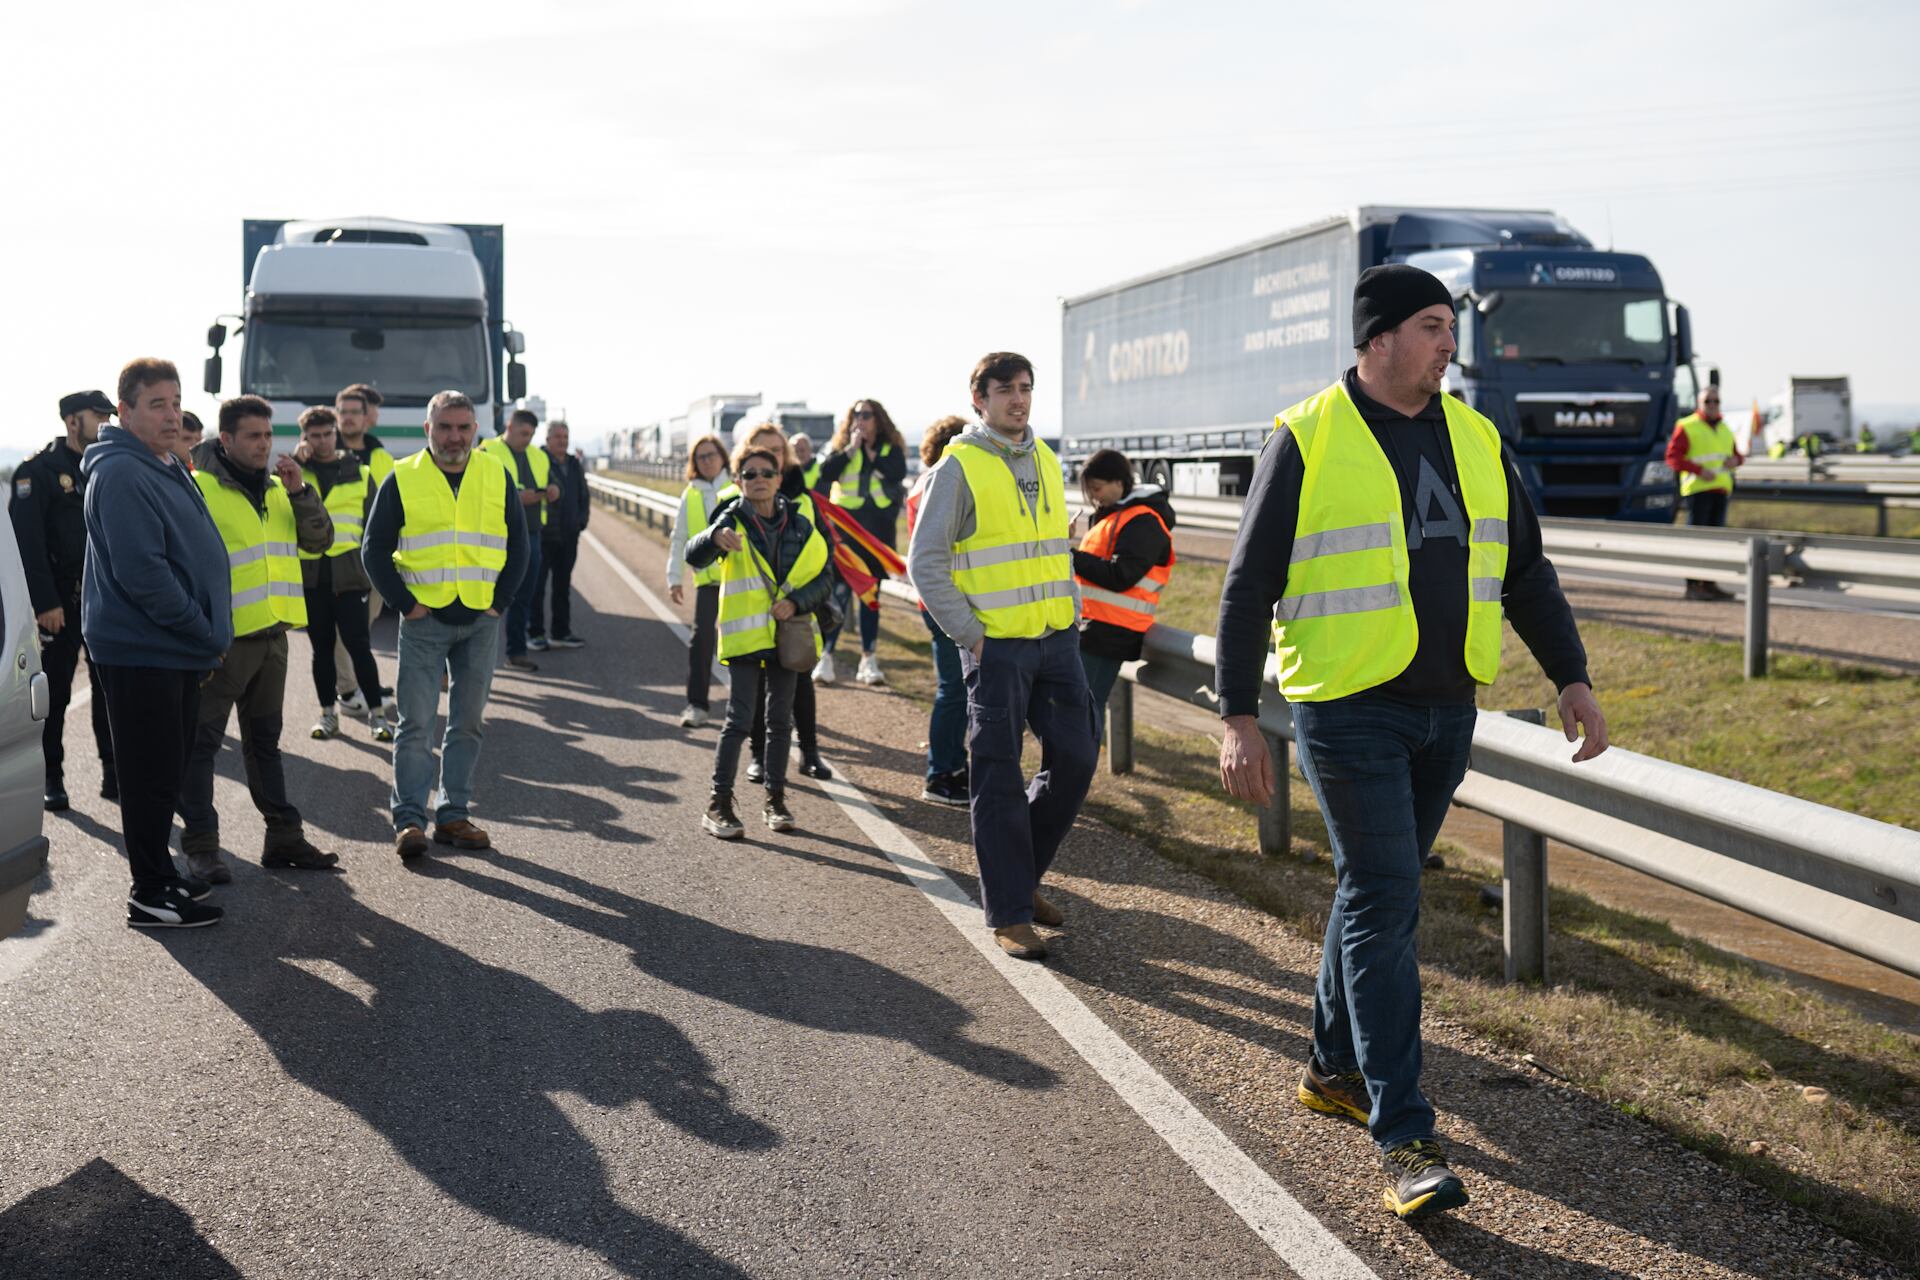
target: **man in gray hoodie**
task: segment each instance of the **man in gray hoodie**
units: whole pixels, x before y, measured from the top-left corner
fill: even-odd
[[[1072,574],[1067,510],[1059,460],[1029,429],[1034,370],[1024,356],[999,351],[982,358],[973,372],[970,391],[981,422],[952,440],[924,490],[909,552],[909,573],[927,611],[958,647],[968,691],[969,786],[973,838],[987,920],[1004,952],[1021,959],[1044,959],[1047,946],[1033,925],[1062,925],[1061,911],[1039,893],[1039,884],[1076,816],[1092,778],[1096,760],[1091,701],[1077,644],[1078,596]],[[1041,767],[1029,784],[1021,773],[1023,726],[1032,728],[1042,747]]]

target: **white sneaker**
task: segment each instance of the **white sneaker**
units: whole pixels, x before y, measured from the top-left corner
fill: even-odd
[[[830,685],[837,681],[833,652],[829,651],[824,651],[812,673],[812,679],[815,684]]]
[[[391,744],[395,739],[395,725],[397,721],[397,704],[385,703],[380,707],[374,708],[368,715],[368,721],[372,731],[373,741]]]
[[[878,664],[876,654],[863,654],[860,660],[855,679],[862,684],[872,686],[880,686],[886,683]]]
[[[679,724],[683,727],[697,728],[706,726],[709,722],[709,716],[707,711],[690,704],[681,713]]]
[[[337,711],[329,710],[322,713],[310,732],[312,738],[318,740],[330,739],[337,736],[339,731],[339,721]]]
[[[357,688],[348,694],[340,696],[337,703],[338,707],[355,715],[365,715],[368,710],[368,704],[362,691]]]

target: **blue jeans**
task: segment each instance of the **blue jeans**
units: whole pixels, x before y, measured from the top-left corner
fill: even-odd
[[[1476,714],[1473,706],[1421,707],[1376,697],[1292,705],[1300,765],[1316,796],[1329,832],[1337,885],[1327,927],[1314,1007],[1313,1052],[1323,1072],[1363,1074],[1372,1100],[1370,1134],[1383,1151],[1407,1141],[1435,1137],[1435,1113],[1418,1086],[1422,1062],[1420,1027],[1421,997],[1416,945],[1423,865],[1467,766]]]
[[[967,691],[958,648],[926,611],[920,610],[923,621],[930,634],[938,684],[930,719],[926,775],[929,779],[966,769]]]
[[[831,597],[842,618],[842,626],[823,639],[825,652],[834,652],[846,622],[857,613],[862,654],[872,653],[877,645],[880,617],[878,608],[869,608],[854,596],[851,587],[837,575],[833,580]]]
[[[430,615],[418,620],[402,619],[399,625],[399,659],[395,687],[400,716],[394,744],[394,779],[390,802],[395,831],[410,825],[423,827],[436,773],[429,740],[438,710],[441,673],[449,675],[448,716],[441,747],[440,788],[432,819],[441,825],[469,817],[473,777],[483,737],[483,717],[495,666],[500,620],[487,615],[465,626],[451,626]]]
[[[528,649],[528,630],[532,607],[539,590],[543,556],[537,524],[532,525],[527,540],[528,558],[524,575],[510,604],[505,612],[506,634],[506,651],[509,656],[524,656]]]
[[[1096,753],[1104,744],[1107,706],[1123,665],[1122,659],[1091,653],[1082,648],[1080,654],[1093,704]]]
[[[987,923],[995,929],[1033,921],[1033,896],[1076,817],[1091,782],[1096,764],[1089,694],[1079,657],[1077,632],[1067,630],[1039,639],[987,639],[979,662],[967,651],[960,654],[968,692],[968,733],[971,826]],[[1023,779],[1021,757],[1027,727],[1041,742],[1041,767],[1029,784]]]

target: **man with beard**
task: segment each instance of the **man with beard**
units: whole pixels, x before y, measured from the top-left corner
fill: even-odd
[[[1721,415],[1721,389],[1716,383],[1700,390],[1695,412],[1677,423],[1666,450],[1665,460],[1680,476],[1680,495],[1689,504],[1690,524],[1705,527],[1724,527],[1734,485],[1733,470],[1743,463],[1732,429]],[[1710,580],[1687,580],[1686,599],[1723,602],[1735,597]]]

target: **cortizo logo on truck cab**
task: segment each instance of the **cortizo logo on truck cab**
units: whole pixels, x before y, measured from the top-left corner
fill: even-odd
[[[1618,273],[1615,267],[1597,265],[1550,264],[1541,262],[1532,262],[1529,269],[1529,283],[1535,285],[1572,284],[1614,284],[1618,282]]]

